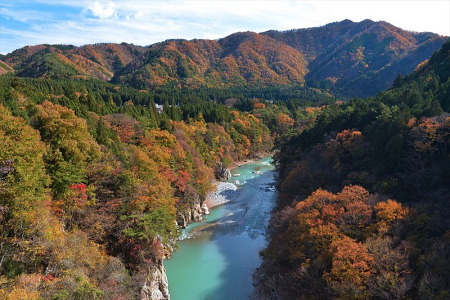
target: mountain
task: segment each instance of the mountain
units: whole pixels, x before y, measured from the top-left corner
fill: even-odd
[[[217,41],[207,40],[172,40],[150,46],[148,51],[138,60],[134,61],[117,73],[112,82],[125,83],[138,88],[172,82],[190,86],[229,86],[246,84],[253,85],[271,85],[295,83],[302,84],[307,70],[306,61],[301,53],[288,46],[269,37],[252,32],[239,32]]]
[[[78,47],[70,45],[47,45],[27,46],[20,49],[16,50],[2,58],[3,62],[15,69],[16,75],[26,77],[50,77],[54,78],[68,76],[88,76],[108,81],[113,77],[114,73],[138,57],[139,55],[147,50],[145,47],[124,43],[120,44],[97,44]]]
[[[9,73],[14,71],[14,69],[8,65],[4,63],[1,60],[0,63],[0,75],[8,74]]]
[[[169,40],[144,47],[127,44],[98,44],[79,47],[63,45],[40,45],[21,48],[1,58],[0,74],[9,72],[11,66],[18,76],[35,77],[87,76],[123,84],[142,89],[169,84],[192,87],[227,87],[241,85],[259,86],[288,85],[307,85],[329,90],[337,94],[349,97],[375,95],[378,91],[388,88],[398,74],[404,75],[413,71],[415,67],[433,54],[449,38],[430,33],[418,33],[403,30],[385,22],[376,22],[369,20],[358,22],[345,20],[320,27],[282,31],[268,31],[263,33],[239,32],[218,40]]]
[[[321,27],[293,30],[281,32],[277,31],[268,31],[263,33],[303,53],[307,59],[310,71],[306,77],[307,83],[324,87],[331,87],[334,91],[347,96],[369,96],[389,87],[394,79],[399,74],[404,75],[413,71],[417,65],[432,55],[449,38],[426,32],[421,33],[406,31],[385,22],[375,22],[368,19],[358,23],[347,20],[340,22],[332,23]]]
[[[429,60],[428,60],[422,65],[412,74],[408,77],[414,80],[418,79],[420,77],[430,76],[432,74],[439,76],[440,83],[445,83],[450,76],[450,40],[443,45],[441,49],[433,54]]]

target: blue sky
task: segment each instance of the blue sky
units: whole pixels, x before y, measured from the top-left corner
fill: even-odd
[[[27,45],[46,44],[67,44],[80,45],[103,42],[126,42],[141,45],[148,45],[172,38],[182,38],[189,39],[200,38],[217,39],[238,31],[249,31],[262,32],[270,29],[283,30],[320,26],[331,22],[349,19],[356,22],[366,19],[377,21],[383,20],[401,28],[414,31],[429,31],[444,35],[450,36],[450,0],[394,0],[386,1],[352,0],[348,1],[330,0],[303,1],[297,0],[225,0],[221,1],[201,0],[171,0],[36,0],[32,1],[16,0],[0,0],[0,53],[5,54]]]

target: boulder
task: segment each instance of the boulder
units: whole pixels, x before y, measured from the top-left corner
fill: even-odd
[[[216,179],[221,180],[228,180],[230,177],[231,179],[231,174],[230,170],[223,165],[222,162],[218,162],[214,170],[214,172]]]

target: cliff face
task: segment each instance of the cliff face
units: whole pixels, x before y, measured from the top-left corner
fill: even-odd
[[[196,191],[188,189],[183,197],[189,200],[190,205],[182,209],[177,212],[176,221],[178,226],[182,228],[186,227],[188,223],[202,220],[202,214],[209,214],[209,210],[204,201],[204,197],[200,196]],[[181,201],[185,201],[182,198]]]
[[[177,223],[179,227],[185,228],[187,225],[189,223],[202,220],[202,214],[206,214],[210,213],[208,208],[204,203],[199,200],[195,202],[195,204],[177,213]]]
[[[140,298],[142,300],[170,300],[170,296],[168,287],[169,287],[166,271],[162,262],[162,259],[154,264],[149,268],[148,273],[142,288]]]
[[[162,260],[159,260],[149,268],[147,277],[146,277],[141,290],[141,300],[170,300],[169,285],[165,269]],[[185,228],[189,223],[201,220],[203,214],[209,214],[209,210],[201,196],[196,193],[193,193],[188,196],[195,198],[191,205],[183,210],[178,212],[176,221],[178,226]],[[167,249],[166,257],[170,255],[170,253],[173,249]]]

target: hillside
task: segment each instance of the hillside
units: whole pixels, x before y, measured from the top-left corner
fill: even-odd
[[[404,75],[414,70],[418,64],[430,57],[432,53],[440,48],[447,38],[431,33],[419,33],[406,31],[385,22],[376,22],[369,20],[358,22],[345,20],[320,27],[279,32],[271,30],[263,33],[245,32],[235,33],[218,40],[170,40],[144,47],[127,44],[97,44],[78,47],[65,45],[42,45],[25,47],[12,52],[1,59],[4,64],[13,67],[17,76],[34,77],[92,77],[141,89],[170,84],[191,87],[213,87],[295,85],[307,85],[323,89],[347,97],[375,95],[379,91],[388,88],[398,74]]]
[[[176,105],[165,105],[162,111],[157,111],[152,98],[156,95],[96,80],[72,79],[28,78],[0,75],[0,299],[155,299],[154,295],[160,295],[159,299],[168,299],[167,281],[162,262],[173,250],[179,234],[179,227],[200,219],[205,210],[204,200],[211,190],[216,166],[228,166],[237,161],[251,159],[270,151],[272,144],[269,129],[262,121],[251,114],[227,107],[220,103],[193,97]]]
[[[15,69],[15,73],[19,76],[26,77],[38,77],[61,78],[73,76],[84,76],[96,78],[107,81],[111,79],[115,72],[135,59],[142,53],[146,51],[145,47],[122,43],[123,44],[98,44],[79,47],[68,45],[47,45],[27,46],[17,50],[3,57],[2,61]]]
[[[203,40],[181,41],[169,41],[151,46],[142,59],[136,60],[124,68],[113,77],[113,82],[125,83],[135,87],[143,87],[173,82],[189,86],[198,86],[203,85],[212,87],[242,85],[279,85],[291,83],[301,84],[307,71],[306,64],[302,54],[289,47],[270,38],[251,32],[236,33],[218,41]]]
[[[348,36],[358,35],[358,26],[367,25],[360,37],[385,24],[369,22],[353,23],[345,21],[327,26],[344,25],[333,37],[316,34],[322,40],[301,52],[274,37],[250,32],[237,33],[220,40],[172,40],[145,47],[123,44],[100,44],[83,46],[47,45],[25,47],[0,58],[1,73],[11,73],[0,78],[0,299],[135,299],[169,299],[162,261],[174,250],[182,226],[199,218],[215,177],[221,177],[222,168],[269,153],[277,142],[279,206],[271,221],[271,243],[263,253],[264,263],[255,276],[259,299],[447,299],[450,294],[450,209],[448,205],[450,190],[450,40],[407,76],[397,76],[391,88],[370,98],[341,101],[322,91],[301,86],[312,72],[313,60],[322,55],[313,48],[334,47],[330,43],[349,29]],[[417,43],[425,43],[409,52],[418,54],[427,49],[425,41],[441,39],[433,34],[412,34]],[[390,66],[413,62],[412,56],[403,56]],[[360,42],[369,47],[368,39],[362,38]]]
[[[356,99],[344,104],[325,107],[317,116],[314,123],[287,138],[278,145],[277,161],[279,168],[279,206],[272,219],[271,242],[264,253],[264,263],[256,275],[260,299],[447,299],[450,292],[449,270],[450,262],[450,212],[448,204],[450,192],[450,121],[449,108],[450,82],[449,77],[450,41],[413,73],[405,77],[398,77],[393,88],[380,93],[375,97],[362,100]]]
[[[306,77],[307,83],[323,87],[329,87],[336,92],[349,96],[370,96],[389,87],[395,77],[399,74],[404,75],[413,71],[418,64],[430,57],[432,53],[440,48],[447,38],[430,33],[421,33],[406,31],[385,22],[375,22],[368,19],[358,23],[347,20],[340,22],[332,23],[321,27],[293,30],[281,32],[277,31],[270,31],[262,33],[288,45],[304,54],[308,61],[309,72]]]

